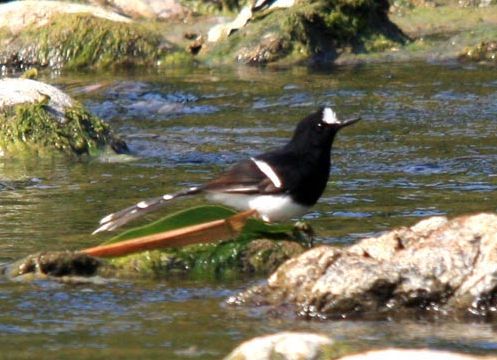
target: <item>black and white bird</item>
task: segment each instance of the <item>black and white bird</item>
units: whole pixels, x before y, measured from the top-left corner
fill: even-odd
[[[361,118],[356,118],[340,121],[331,107],[325,107],[309,115],[299,122],[291,139],[285,146],[239,162],[217,178],[203,185],[192,187],[173,193],[142,201],[132,206],[104,217],[100,221],[100,227],[94,233],[113,230],[149,212],[157,210],[173,199],[203,193],[211,201],[224,204],[239,210],[256,210],[263,220],[269,222],[278,222],[303,215],[318,201],[324,190],[329,179],[331,148],[335,136],[340,129],[356,122]]]

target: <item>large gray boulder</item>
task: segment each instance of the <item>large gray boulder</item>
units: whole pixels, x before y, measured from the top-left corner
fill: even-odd
[[[296,313],[304,317],[335,318],[357,317],[370,318],[382,318],[393,316],[412,316],[414,312],[424,314],[493,317],[497,312],[497,214],[483,214],[463,216],[450,220],[444,217],[434,217],[424,220],[413,226],[396,229],[378,237],[365,239],[348,248],[320,246],[284,263],[268,280],[266,284],[252,288],[228,301],[232,303],[269,304],[275,306],[292,305]]]

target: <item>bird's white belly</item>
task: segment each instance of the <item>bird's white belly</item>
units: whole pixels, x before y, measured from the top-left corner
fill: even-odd
[[[275,222],[282,221],[301,216],[307,212],[308,207],[294,203],[289,195],[258,195],[230,194],[214,192],[207,194],[207,198],[211,201],[223,204],[238,210],[247,210],[251,209],[256,210],[264,221],[271,222]]]

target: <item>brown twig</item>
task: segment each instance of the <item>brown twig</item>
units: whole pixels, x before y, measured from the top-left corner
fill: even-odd
[[[248,219],[258,213],[254,210],[250,210],[233,215],[228,218],[190,226],[178,229],[141,237],[107,245],[103,245],[85,249],[81,251],[89,256],[106,257],[121,256],[136,252],[168,247],[182,246],[191,244],[206,243],[236,237],[240,232]]]

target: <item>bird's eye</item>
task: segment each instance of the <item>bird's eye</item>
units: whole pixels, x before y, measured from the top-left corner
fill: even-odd
[[[318,123],[317,125],[317,129],[318,131],[322,131],[323,129],[323,124],[322,123]]]

